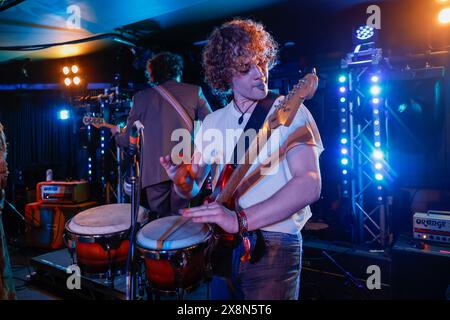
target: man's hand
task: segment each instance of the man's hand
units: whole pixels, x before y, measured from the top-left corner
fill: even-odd
[[[112,136],[113,136],[121,131],[119,126],[114,126],[110,128],[110,129]]]
[[[214,223],[221,227],[225,232],[232,233],[237,233],[239,230],[238,222],[236,214],[234,211],[228,209],[216,202],[193,208],[188,208],[180,211],[183,216],[192,218],[193,222],[200,223]]]
[[[169,177],[174,183],[178,189],[180,191],[187,194],[191,192],[199,169],[199,164],[183,164],[175,165],[171,160],[170,154],[160,158],[160,162]]]

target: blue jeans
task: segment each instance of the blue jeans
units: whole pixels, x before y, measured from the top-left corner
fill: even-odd
[[[253,264],[249,262],[242,263],[240,259],[244,251],[242,242],[233,252],[232,263],[232,272],[229,278],[214,276],[211,283],[211,298],[214,300],[227,300],[231,299],[248,300],[297,300],[299,291],[302,250],[302,238],[300,233],[296,235],[274,232],[262,231],[265,242],[265,249],[264,254],[260,260]],[[249,238],[251,245],[252,252],[256,242],[256,232],[250,232]]]

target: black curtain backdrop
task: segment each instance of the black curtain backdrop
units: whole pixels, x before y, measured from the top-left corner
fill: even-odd
[[[80,150],[77,146],[77,132],[79,123],[77,119],[59,120],[58,115],[59,110],[64,109],[71,110],[66,98],[59,92],[38,91],[28,92],[7,91],[0,93],[0,120],[5,127],[8,143],[8,161],[10,174],[9,185],[16,183],[21,184],[19,170],[23,172],[23,183],[32,188],[35,183],[45,180],[45,171],[50,168],[54,171],[54,179],[77,178],[77,154]]]

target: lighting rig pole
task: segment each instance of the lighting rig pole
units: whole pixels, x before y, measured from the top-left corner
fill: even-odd
[[[338,78],[338,99],[340,115],[340,162],[342,169],[342,197],[350,199],[353,223],[352,234],[352,241],[359,244],[385,248],[388,244],[388,226],[386,225],[387,199],[385,184],[386,179],[389,174],[387,149],[383,150],[387,143],[386,119],[387,115],[384,106],[383,90],[381,85],[383,80],[381,65],[383,61],[382,50],[374,47],[373,36],[376,30],[367,26],[362,26],[356,32],[356,38],[364,42],[357,44],[353,52],[347,54],[341,63],[342,74]]]

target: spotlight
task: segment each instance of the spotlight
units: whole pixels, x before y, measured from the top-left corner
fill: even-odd
[[[344,176],[345,175],[349,172],[348,171],[344,169],[342,172]]]
[[[373,156],[374,158],[379,160],[383,158],[383,156],[384,156],[382,151],[380,150],[376,150],[373,152]]]
[[[73,78],[73,82],[75,85],[79,85],[81,81],[81,79],[77,76]]]
[[[363,41],[368,40],[374,36],[375,34],[374,28],[366,25],[364,26],[360,26],[356,31],[356,38]]]
[[[372,101],[373,104],[378,104],[380,101],[380,99],[378,98],[373,98]]]
[[[371,80],[373,83],[377,83],[379,81],[379,77],[377,75],[373,75],[371,78]]]
[[[341,140],[341,144],[347,144],[348,141],[347,138],[342,138]]]
[[[374,125],[378,126],[380,124],[379,120],[375,120],[374,123]]]
[[[341,161],[342,166],[343,165],[347,165],[349,161],[348,158],[342,158]]]
[[[379,86],[375,85],[370,88],[370,93],[373,95],[379,95],[381,91],[381,88]]]
[[[348,149],[344,148],[342,150],[341,148],[341,153],[344,155],[348,154]]]
[[[382,169],[382,164],[378,162],[375,164],[375,168],[378,170]]]
[[[377,147],[377,148],[381,146],[381,143],[378,141],[375,142],[375,147]]]
[[[375,113],[373,114],[379,114],[379,110],[377,109],[376,108],[373,112]]]
[[[441,24],[445,24],[450,23],[450,8],[448,7],[441,10],[438,15],[438,19]]]
[[[338,80],[340,83],[344,83],[346,81],[346,77],[343,75],[341,75]]]
[[[59,116],[58,116],[60,120],[65,120],[69,119],[70,115],[69,111],[64,109],[65,110],[60,110],[59,112]]]
[[[72,81],[71,80],[70,78],[65,78],[64,82],[66,86],[70,86]]]
[[[78,72],[79,70],[79,69],[77,65],[73,65],[71,68],[72,73],[74,73],[74,74]]]
[[[68,66],[64,66],[62,70],[64,75],[67,75],[70,71]]]
[[[379,181],[383,180],[383,178],[384,178],[382,174],[378,173],[376,174],[375,175],[375,179]]]
[[[341,97],[340,100],[341,103],[345,103],[346,102],[346,98],[345,97]]]
[[[342,86],[342,87],[339,88],[339,90],[341,93],[345,93],[346,92],[346,88]]]

